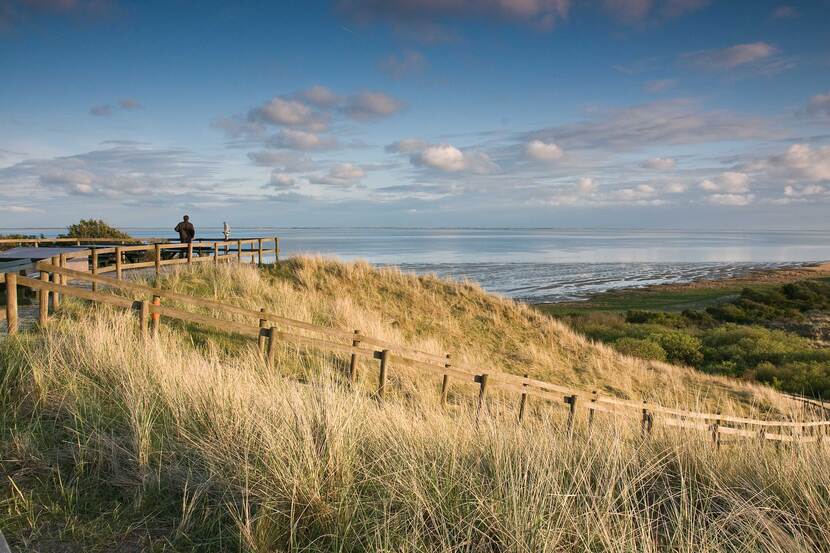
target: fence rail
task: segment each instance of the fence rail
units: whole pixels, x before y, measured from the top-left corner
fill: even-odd
[[[800,443],[820,442],[830,427],[830,421],[762,420],[721,414],[689,411],[586,392],[540,380],[497,371],[487,371],[456,362],[451,354],[441,355],[421,351],[368,336],[358,330],[350,331],[324,327],[259,310],[250,309],[162,289],[158,285],[151,287],[120,278],[124,270],[155,267],[157,276],[162,265],[212,261],[242,261],[243,256],[261,263],[264,253],[279,254],[278,237],[185,244],[158,244],[85,250],[71,254],[74,258],[86,256],[92,259],[92,273],[65,267],[69,255],[36,264],[42,276],[38,279],[7,273],[7,322],[10,334],[17,330],[16,287],[20,285],[40,292],[40,325],[48,325],[49,299],[51,294],[53,308],[59,306],[59,296],[63,295],[138,311],[141,331],[146,336],[157,333],[161,317],[185,321],[221,331],[255,339],[267,362],[273,367],[276,345],[283,342],[330,353],[350,355],[349,379],[353,384],[357,377],[359,358],[379,361],[377,396],[384,397],[388,373],[394,367],[403,367],[442,377],[441,402],[446,404],[449,387],[453,382],[479,385],[478,411],[485,410],[489,391],[519,394],[518,421],[523,420],[530,397],[567,406],[569,430],[573,428],[578,411],[588,412],[588,425],[593,424],[595,413],[639,418],[644,437],[652,433],[656,419],[665,426],[708,432],[715,447],[721,447],[721,436],[768,441]],[[153,261],[124,262],[124,252],[153,252]],[[163,260],[160,256],[162,249],[184,249],[188,256]],[[179,303],[186,307],[206,309],[212,313],[207,314],[162,304],[162,300]],[[98,261],[103,254],[115,254],[114,265],[97,266]],[[99,286],[130,293],[132,298],[98,291]],[[70,286],[71,279],[90,283],[92,289]],[[273,248],[265,249],[262,243],[273,240]],[[241,322],[230,317],[248,318],[250,322]],[[101,275],[116,271],[116,278]],[[209,255],[197,256],[209,250]]]

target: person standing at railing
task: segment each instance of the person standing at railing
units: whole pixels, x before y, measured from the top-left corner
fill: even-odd
[[[223,222],[223,230],[224,240],[228,242],[231,232],[231,228],[230,226],[227,222]]]
[[[184,215],[182,221],[178,223],[174,229],[174,231],[179,233],[180,241],[182,243],[191,243],[195,236],[195,229],[194,224],[190,223],[188,215]]]

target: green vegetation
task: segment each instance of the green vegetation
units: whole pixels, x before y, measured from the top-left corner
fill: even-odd
[[[475,417],[476,387],[453,379],[449,407],[442,409],[437,400],[439,379],[390,366],[388,398],[378,402],[366,392],[376,385],[377,363],[360,361],[357,386],[345,385],[346,357],[280,346],[275,369],[266,367],[252,340],[230,340],[164,319],[158,339],[141,341],[134,314],[65,300],[47,328],[0,341],[0,524],[14,551],[289,552],[549,552],[560,551],[829,552],[830,496],[827,492],[830,444],[811,444],[796,451],[751,440],[715,450],[706,432],[673,430],[657,422],[651,439],[641,439],[638,419],[597,414],[591,429],[581,413],[572,437],[565,428],[565,407],[531,399],[525,424],[516,424],[516,396],[493,393],[481,417]],[[163,279],[166,287],[338,328],[358,328],[377,338],[435,352],[452,351],[468,363],[503,371],[530,372],[555,382],[573,382],[692,408],[722,408],[726,413],[783,414],[793,404],[771,390],[660,363],[646,363],[590,343],[532,309],[464,285],[353,264],[295,258],[273,269],[205,264],[173,271]],[[653,352],[686,357],[691,344],[674,328]]]
[[[96,220],[92,219],[86,220],[82,219],[77,223],[69,226],[66,233],[60,236],[64,238],[108,238],[129,239],[133,238],[128,234],[123,232],[101,220]]]
[[[736,298],[715,302],[702,309],[668,310],[657,311],[629,308],[623,313],[611,312],[608,301],[600,300],[600,309],[596,312],[576,306],[560,307],[559,317],[590,338],[606,343],[623,353],[646,359],[653,359],[691,366],[706,372],[759,381],[785,391],[822,397],[830,397],[830,350],[821,341],[827,339],[826,319],[830,312],[830,281],[819,279],[782,284],[743,288]],[[630,297],[624,302],[619,294],[609,302],[615,307],[636,305]],[[679,292],[674,302],[682,301],[684,294]],[[677,305],[666,298],[660,299],[664,304]]]

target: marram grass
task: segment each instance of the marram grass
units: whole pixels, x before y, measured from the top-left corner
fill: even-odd
[[[47,330],[7,340],[0,346],[0,466],[3,475],[0,526],[15,550],[26,551],[528,551],[830,551],[830,447],[808,443],[799,449],[749,442],[713,448],[706,434],[667,432],[658,425],[652,438],[641,440],[636,420],[598,418],[590,429],[581,417],[572,436],[565,430],[562,408],[533,404],[534,412],[521,427],[515,423],[515,398],[494,396],[489,410],[476,419],[473,388],[456,388],[450,408],[439,408],[434,380],[392,373],[390,398],[380,403],[368,394],[377,372],[369,363],[361,366],[362,385],[351,391],[344,383],[341,359],[283,348],[276,371],[267,369],[251,343],[221,342],[165,324],[157,341],[139,341],[134,316],[108,309],[88,309],[72,302]],[[646,369],[591,344],[523,308],[470,287],[312,259],[264,276],[249,268],[201,268],[175,273],[167,284],[213,297],[257,302],[286,315],[349,328],[354,326],[378,337],[436,349],[469,341],[464,352],[471,361],[489,356],[508,370],[505,358],[475,351],[476,343],[495,329],[507,332],[525,318],[535,325],[498,338],[507,346],[518,337],[541,352],[537,337],[553,340],[551,359],[532,360],[552,378],[580,381],[576,367],[552,363],[597,352],[609,368],[634,371],[630,393],[651,383]],[[684,369],[669,366],[675,399],[715,398],[748,411],[759,408],[746,397],[766,397],[765,406],[787,405],[771,392],[716,379],[709,381]],[[452,307],[433,305],[455,297]]]

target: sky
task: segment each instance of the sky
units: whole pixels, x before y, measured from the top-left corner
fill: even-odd
[[[100,218],[122,227],[169,226],[187,212],[198,227],[237,226],[574,227],[709,229],[830,229],[830,0],[356,0],[271,2],[79,0],[0,0],[0,227],[64,226],[81,218]]]

